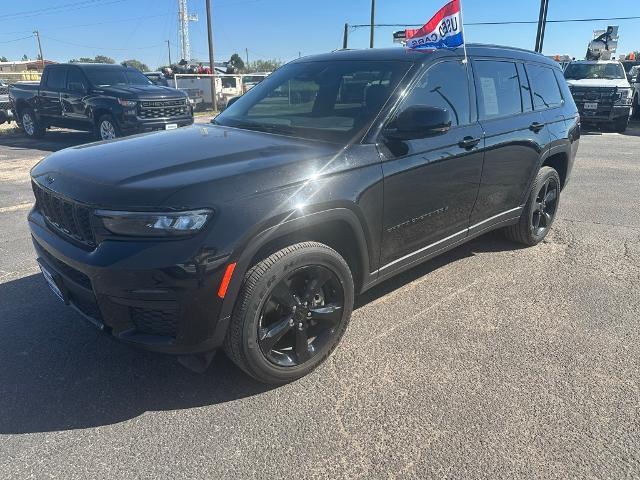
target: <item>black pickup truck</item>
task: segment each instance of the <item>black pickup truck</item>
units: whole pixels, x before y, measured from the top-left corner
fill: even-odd
[[[175,89],[155,85],[137,69],[120,65],[74,63],[50,65],[45,68],[40,84],[21,82],[9,87],[9,95],[16,119],[27,136],[35,138],[42,137],[49,126],[61,127],[94,132],[99,140],[106,140],[129,134],[157,130],[168,130],[193,123],[193,113],[186,94]]]

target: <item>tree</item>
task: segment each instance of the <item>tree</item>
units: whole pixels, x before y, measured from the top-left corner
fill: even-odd
[[[22,57],[22,61],[28,61],[29,59],[27,55],[25,53]]]
[[[250,63],[246,69],[246,73],[259,72],[270,72],[274,71],[278,68],[283,65],[282,61],[278,59],[272,59],[262,60],[261,59]]]
[[[1,57],[0,58],[0,62],[8,62],[8,61],[7,57],[3,56]]]
[[[69,63],[99,63],[116,64],[115,60],[109,57],[101,55],[97,55],[93,58],[87,57],[81,57],[78,59],[73,59],[69,60]]]
[[[94,63],[99,63],[116,64],[115,60],[109,57],[102,55],[96,55],[94,59]]]
[[[227,65],[227,73],[234,73],[246,70],[245,69],[245,64],[241,57],[235,52],[230,58]],[[233,71],[229,71],[230,68]]]
[[[149,71],[149,67],[145,64],[138,60],[134,59],[129,59],[131,60],[126,60],[121,64],[131,67],[135,68],[143,72]]]

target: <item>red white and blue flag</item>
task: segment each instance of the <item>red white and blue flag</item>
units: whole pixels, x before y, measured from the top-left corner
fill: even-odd
[[[464,45],[460,0],[452,0],[439,10],[424,26],[419,29],[413,30],[406,30],[406,47],[412,49],[417,49],[421,50],[426,49],[454,48]]]

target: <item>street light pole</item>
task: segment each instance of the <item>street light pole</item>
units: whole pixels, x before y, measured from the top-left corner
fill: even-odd
[[[535,51],[541,53],[543,48],[544,37],[546,25],[549,0],[541,0],[540,5],[539,18],[537,32],[535,47]]]
[[[40,37],[38,29],[32,32],[35,36],[37,40],[39,50],[40,54],[42,68],[44,71],[45,63],[44,58],[42,50]]]
[[[370,31],[370,48],[374,48],[374,38],[375,10],[375,0],[371,0],[371,10]]]
[[[212,75],[211,80],[211,88],[212,102],[213,112],[217,111],[217,103],[215,81],[215,73],[214,50],[212,30],[211,5],[211,0],[206,0],[207,25],[208,35],[209,57],[210,66]]]
[[[349,48],[348,47],[348,39],[349,27],[348,23],[345,23],[344,26],[343,40],[343,44],[342,48],[345,49]]]
[[[169,67],[171,67],[172,63],[171,59],[171,55],[170,40],[168,40],[166,41],[168,48],[168,53],[169,63]]]

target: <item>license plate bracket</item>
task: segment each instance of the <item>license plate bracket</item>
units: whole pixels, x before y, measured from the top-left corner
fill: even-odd
[[[45,280],[48,285],[52,291],[63,303],[68,304],[68,296],[62,280],[60,276],[50,270],[42,263],[38,262],[42,273]]]

